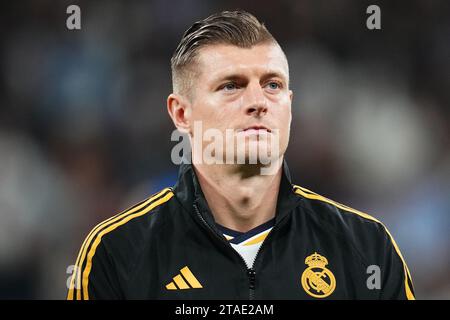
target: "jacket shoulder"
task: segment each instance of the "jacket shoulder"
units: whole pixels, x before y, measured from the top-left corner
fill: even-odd
[[[342,235],[344,239],[351,241],[367,265],[371,265],[376,261],[383,261],[385,266],[390,267],[393,271],[397,267],[396,272],[393,272],[390,279],[396,275],[398,279],[404,278],[404,297],[408,299],[415,299],[414,294],[411,276],[403,256],[393,237],[385,225],[379,220],[368,214],[332,200],[318,194],[306,188],[294,184],[293,189],[296,194],[304,199],[304,208],[311,213],[313,217],[320,220],[320,224],[326,224],[331,231]]]
[[[146,233],[149,227],[153,226],[157,220],[160,220],[161,213],[166,207],[174,195],[172,188],[165,188],[140,202],[104,221],[97,225],[91,232],[102,229],[102,237],[109,242],[124,240],[124,238],[137,237],[142,233]],[[125,241],[131,241],[129,239]]]
[[[173,196],[174,194],[171,188],[166,188],[161,191],[152,195],[146,199],[100,223],[92,229],[85,239],[79,252],[75,266],[76,271],[72,277],[67,299],[88,299],[93,292],[104,291],[106,287],[110,289],[113,287],[118,291],[117,287],[105,285],[106,281],[104,277],[105,269],[108,274],[114,273],[118,270],[128,270],[132,266],[132,262],[140,252],[141,246],[148,232],[149,227],[154,225],[155,220],[161,211]]]
[[[401,253],[391,234],[387,228],[381,221],[370,215],[325,197],[298,185],[294,185],[294,192],[299,196],[303,198],[304,207],[308,210],[313,213],[314,218],[319,219],[321,224],[326,224],[333,232],[341,234],[345,238],[353,242],[354,246],[367,258],[368,253],[382,253],[383,248],[392,246],[395,250],[399,257],[403,260]]]
[[[294,193],[303,198],[306,208],[311,210],[321,218],[327,220],[331,223],[338,225],[343,224],[352,230],[352,227],[374,227],[379,230],[379,226],[385,228],[382,222],[370,215],[328,198],[327,198],[308,189],[297,185],[293,185]]]

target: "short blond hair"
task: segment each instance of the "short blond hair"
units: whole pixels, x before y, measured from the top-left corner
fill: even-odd
[[[202,20],[195,22],[190,28],[186,30],[171,59],[171,63],[173,92],[189,96],[193,81],[196,74],[193,65],[199,49],[208,45],[219,44],[228,44],[243,48],[249,48],[255,45],[265,43],[278,43],[264,25],[256,17],[249,13],[244,11],[239,10],[237,11],[224,11],[210,16]]]

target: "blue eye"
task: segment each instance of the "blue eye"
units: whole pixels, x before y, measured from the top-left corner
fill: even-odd
[[[228,83],[224,85],[223,88],[226,91],[231,91],[237,88],[236,84],[234,83]]]
[[[276,90],[280,88],[280,85],[276,82],[271,82],[268,84],[270,89]]]

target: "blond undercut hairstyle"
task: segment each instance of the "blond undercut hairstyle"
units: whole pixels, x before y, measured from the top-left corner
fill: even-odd
[[[202,20],[195,22],[190,28],[186,30],[171,59],[172,80],[173,92],[184,96],[191,97],[191,90],[196,73],[196,58],[199,50],[203,47],[216,44],[227,44],[236,46],[242,48],[250,48],[255,45],[266,43],[278,43],[267,29],[264,24],[251,14],[244,11],[239,10],[237,11],[224,11],[210,16]]]

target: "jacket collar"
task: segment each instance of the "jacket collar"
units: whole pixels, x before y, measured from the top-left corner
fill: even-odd
[[[215,221],[210,209],[205,198],[196,174],[192,164],[182,164],[179,169],[178,181],[174,188],[174,192],[184,209],[192,214],[196,214],[194,207],[196,205],[202,216],[208,223],[211,227],[215,228]],[[300,202],[302,198],[296,195],[294,192],[289,169],[285,160],[283,160],[283,171],[277,203],[277,206],[275,218],[275,225],[293,210]]]

